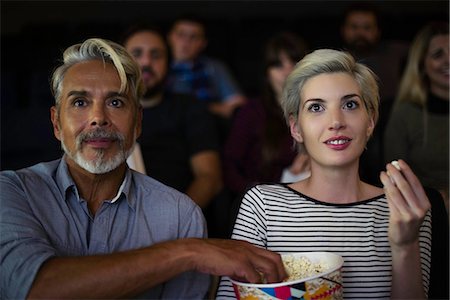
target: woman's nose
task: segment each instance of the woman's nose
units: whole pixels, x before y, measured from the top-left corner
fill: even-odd
[[[332,122],[331,129],[335,129],[335,130],[339,129],[343,127],[340,121],[338,120],[336,120]]]
[[[329,130],[338,130],[344,127],[345,127],[345,122],[341,112],[336,112],[331,115]]]

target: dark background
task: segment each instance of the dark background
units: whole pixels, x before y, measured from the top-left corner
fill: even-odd
[[[309,44],[311,49],[326,47],[337,48],[341,46],[339,31],[342,14],[351,1],[1,1],[1,152],[0,169],[16,169],[42,161],[54,159],[60,156],[59,143],[53,136],[50,120],[49,108],[53,103],[48,84],[48,79],[66,47],[90,37],[102,37],[117,41],[125,29],[133,23],[146,22],[167,30],[175,17],[181,14],[193,13],[203,18],[207,25],[209,43],[206,53],[227,63],[242,89],[248,96],[254,96],[259,92],[262,75],[261,56],[264,43],[272,34],[282,30],[291,30],[302,36]],[[381,18],[382,38],[386,40],[401,40],[410,42],[417,30],[430,20],[439,19],[449,20],[449,1],[370,1],[378,8]]]

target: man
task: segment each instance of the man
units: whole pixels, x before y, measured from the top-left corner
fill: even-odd
[[[169,86],[172,91],[194,94],[200,101],[208,103],[211,111],[215,114],[226,119],[231,117],[235,109],[244,103],[245,99],[239,90],[229,71],[221,62],[202,55],[203,50],[207,47],[207,42],[204,23],[199,19],[193,16],[182,16],[175,21],[168,35],[169,44],[171,48],[173,60],[171,67],[169,79]]]
[[[168,49],[162,36],[156,29],[148,27],[136,27],[129,30],[124,39],[123,44],[128,52],[132,55],[141,68],[143,81],[147,89],[140,101],[143,108],[142,135],[139,140],[146,171],[152,177],[190,196],[201,208],[206,209],[212,200],[223,187],[219,153],[219,142],[213,119],[203,104],[199,103],[191,96],[168,92],[165,87],[168,64]]]
[[[341,30],[341,35],[345,49],[352,53],[359,62],[366,65],[375,72],[379,79],[380,99],[380,114],[377,127],[367,145],[366,151],[362,154],[360,167],[362,179],[374,185],[381,185],[379,178],[379,173],[385,168],[385,162],[382,155],[383,151],[382,137],[389,114],[396,95],[408,49],[408,44],[400,41],[383,41],[381,38],[381,31],[379,23],[378,12],[375,7],[365,3],[357,3],[349,6],[344,14]]]
[[[142,96],[143,88],[139,67],[120,45],[100,39],[91,39],[70,47],[64,53],[64,62],[53,74],[51,83],[56,105],[50,108],[55,137],[60,141],[65,154],[62,159],[15,171],[0,172],[1,202],[0,218],[1,254],[1,279],[0,291],[2,299],[44,298],[48,299],[71,298],[127,298],[136,297],[152,299],[177,298],[202,298],[208,287],[208,274],[227,275],[255,282],[260,278],[258,271],[267,274],[272,282],[286,277],[279,255],[235,241],[199,239],[205,235],[204,224],[200,209],[186,196],[144,175],[129,169],[125,161],[141,131],[141,111],[138,99]]]
[[[378,76],[380,80],[380,93],[381,101],[388,101],[393,100],[397,91],[397,87],[401,77],[404,64],[407,56],[408,44],[400,41],[383,41],[381,38],[381,29],[379,23],[378,13],[376,9],[370,5],[363,3],[359,3],[348,7],[344,15],[343,22],[341,28],[341,36],[343,41],[344,47],[354,55],[356,59],[370,67]]]

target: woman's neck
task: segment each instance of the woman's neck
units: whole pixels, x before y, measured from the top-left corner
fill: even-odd
[[[340,204],[353,203],[372,198],[382,194],[383,190],[365,183],[360,180],[358,172],[358,164],[345,168],[341,167],[331,168],[326,168],[316,165],[311,165],[311,175],[309,178],[292,185],[293,188],[310,197],[324,202]]]
[[[445,100],[449,100],[449,91],[448,87],[442,87],[434,85],[430,86],[430,92],[437,97]]]

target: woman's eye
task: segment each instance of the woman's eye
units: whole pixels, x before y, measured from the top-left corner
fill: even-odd
[[[315,103],[311,104],[308,108],[308,111],[315,112],[319,112],[323,110],[323,109],[322,105],[321,105],[317,103]]]
[[[344,107],[345,109],[349,109],[351,110],[356,108],[360,105],[359,104],[357,101],[351,100],[346,102],[345,101]]]
[[[444,56],[444,52],[443,51],[439,49],[440,50],[435,51],[431,53],[431,58],[434,59],[438,59]]]

